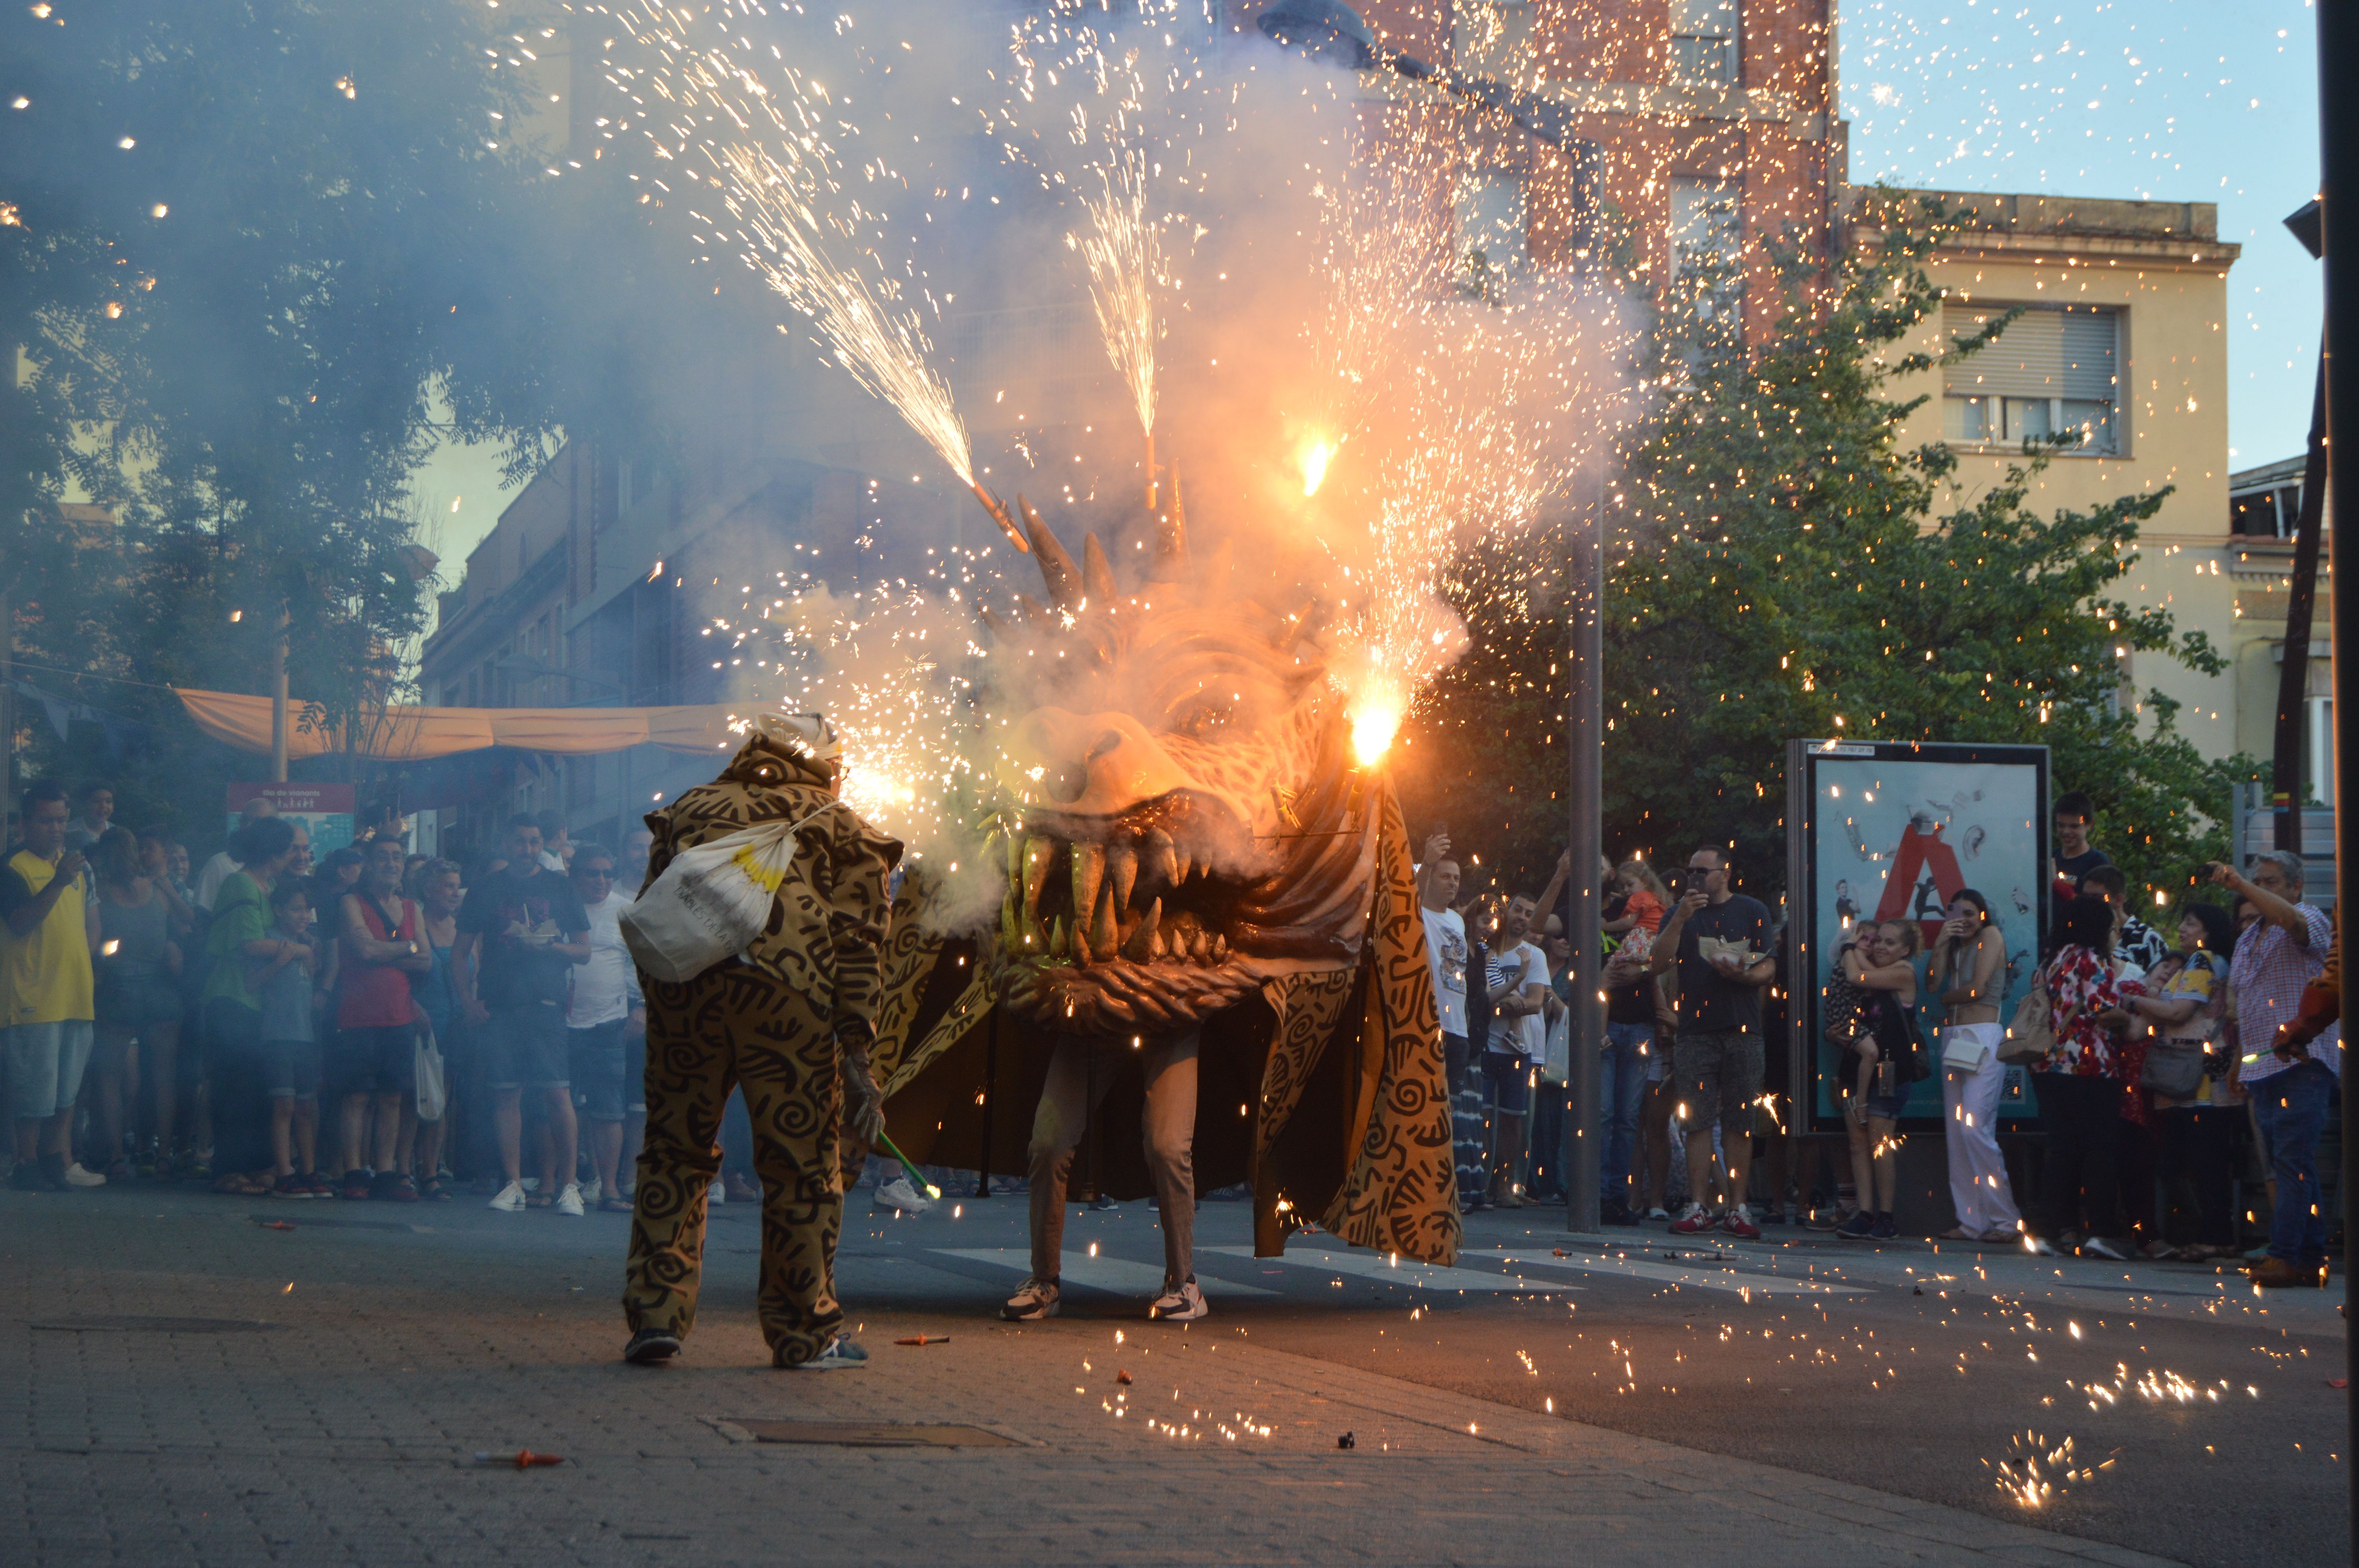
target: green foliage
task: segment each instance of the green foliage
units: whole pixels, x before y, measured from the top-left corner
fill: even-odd
[[[1843,261],[1832,279],[1791,265],[1781,330],[1750,350],[1737,339],[1731,278],[1706,266],[1683,266],[1657,328],[1659,412],[1627,446],[1609,495],[1604,807],[1608,852],[1683,857],[1698,843],[1733,844],[1748,889],[1774,897],[1785,871],[1783,745],[1792,737],[2048,744],[2057,789],[2085,789],[2099,804],[2096,836],[2137,886],[2182,886],[2187,867],[2223,848],[2230,788],[2251,762],[2207,761],[2176,729],[2172,699],[2124,688],[2124,654],[2155,652],[2209,675],[2225,666],[2204,635],[2112,597],[2164,492],[2042,517],[2026,502],[2052,449],[2028,449],[1998,485],[1960,497],[1946,447],[1902,449],[1897,431],[1919,402],[1896,399],[1890,384],[1939,362],[1905,346],[1941,297],[1922,269],[1946,222],[1938,206],[1877,191],[1862,216],[1883,238]],[[1413,833],[1438,820],[1515,881],[1544,880],[1564,838],[1563,699],[1560,546],[1548,535],[1512,547],[1488,545],[1462,560],[1453,597],[1474,640],[1409,726],[1398,769]],[[1973,353],[2005,330],[2005,321],[1943,353]],[[1512,609],[1536,584],[1546,596],[1526,615]]]

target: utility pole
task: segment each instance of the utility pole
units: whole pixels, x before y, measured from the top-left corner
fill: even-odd
[[[2327,477],[2325,437],[2326,366],[2321,353],[2298,517],[2286,634],[2280,669],[2273,752],[2274,847],[2280,850],[2301,851],[2310,653]]]
[[[2322,238],[2326,330],[2324,342],[2327,478],[2332,495],[2333,554],[2347,566],[2359,559],[2359,465],[2334,460],[2334,451],[2359,450],[2359,97],[2347,89],[2359,67],[2359,0],[2321,0],[2317,8]],[[2359,648],[2359,595],[2335,593],[2330,623],[2343,656],[2334,660],[2337,912],[2359,896],[2359,835],[2353,832],[2355,813],[2342,811],[2340,780],[2359,777],[2359,725],[2348,721],[2349,704],[2359,701],[2359,680],[2351,649]],[[2346,1335],[2347,1440],[2359,1427],[2359,1336]],[[2359,1138],[2346,1133],[2342,1141],[2341,1191],[2346,1195],[2359,1190]],[[2359,1129],[2359,1075],[2345,1069],[2341,1076],[2343,1127]],[[2348,1465],[2350,1497],[2345,1506],[2353,1549],[2346,1560],[2359,1559],[2359,1465]],[[2359,967],[2343,967],[2341,1010],[2344,1020],[2359,1021]],[[2345,1315],[2359,1303],[2349,1263],[2346,1220]]]
[[[1568,1107],[1562,1151],[1569,1231],[1594,1233],[1601,1226],[1600,1051],[1605,1037],[1605,1007],[1600,989],[1603,739],[1602,599],[1603,578],[1604,491],[1602,470],[1593,468],[1578,481],[1582,499],[1571,523],[1568,594],[1568,656],[1570,685],[1566,735],[1569,759],[1569,935],[1572,973],[1567,1071]]]
[[[288,776],[288,705],[289,613],[282,609],[273,649],[273,698],[270,767],[271,783],[286,783]]]

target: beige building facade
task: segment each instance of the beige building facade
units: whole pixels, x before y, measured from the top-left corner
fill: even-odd
[[[2124,654],[2124,699],[2143,708],[2149,688],[2179,701],[2179,729],[2210,756],[2271,753],[2291,540],[2233,532],[2227,424],[2227,276],[2240,247],[2218,241],[2216,208],[2209,203],[2109,200],[2033,195],[1937,192],[1966,228],[1940,251],[1928,272],[1951,293],[1940,319],[1927,321],[1910,347],[1935,351],[2017,306],[2025,312],[1988,350],[1895,390],[1927,398],[1901,431],[1903,446],[1944,441],[1959,457],[1951,504],[1963,504],[2003,482],[2027,440],[2077,430],[2082,438],[2033,480],[2027,504],[2041,514],[2090,508],[2122,495],[2170,491],[2141,532],[2137,558],[2115,591],[2130,604],[2168,608],[2181,632],[2201,630],[2230,664],[2219,676],[2204,676],[2157,653]],[[2322,586],[2317,622],[2322,645],[2327,610]]]

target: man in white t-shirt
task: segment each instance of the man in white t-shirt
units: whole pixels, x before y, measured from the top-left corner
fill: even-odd
[[[210,914],[222,884],[229,875],[242,868],[225,847],[208,860],[201,870],[196,882],[194,903]],[[275,804],[267,798],[256,797],[248,800],[241,809],[240,828],[276,813]],[[234,829],[231,836],[234,840],[236,833]]]
[[[1503,913],[1488,978],[1494,1016],[1484,1061],[1492,1120],[1491,1200],[1501,1207],[1522,1207],[1527,1153],[1525,1137],[1532,1080],[1546,1055],[1543,1010],[1550,986],[1545,954],[1527,939],[1538,905],[1528,894],[1512,896]]]
[[[592,1157],[599,1211],[628,1213],[633,1206],[619,1195],[617,1181],[626,1108],[636,1097],[625,1081],[626,1029],[637,1002],[634,965],[619,932],[619,917],[633,903],[615,887],[615,859],[610,850],[586,845],[574,853],[571,881],[587,915],[589,960],[571,968],[567,1014],[570,1085],[585,1145]]]
[[[1419,871],[1419,894],[1439,1015],[1452,1119],[1453,1162],[1462,1204],[1470,1204],[1482,1197],[1484,1141],[1482,1089],[1472,1070],[1477,1056],[1468,1039],[1467,979],[1470,953],[1462,914],[1451,906],[1461,886],[1461,868],[1450,856],[1451,840],[1445,832],[1430,837]]]

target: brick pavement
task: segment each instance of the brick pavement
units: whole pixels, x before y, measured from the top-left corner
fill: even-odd
[[[993,1287],[875,1229],[847,1238],[846,1285],[875,1363],[863,1373],[817,1376],[770,1371],[751,1318],[751,1212],[717,1213],[707,1314],[682,1365],[648,1371],[617,1363],[620,1221],[491,1216],[479,1208],[245,1203],[137,1189],[78,1197],[0,1194],[0,1339],[8,1365],[0,1410],[0,1560],[16,1568],[201,1564],[1033,1563],[1655,1562],[1668,1554],[1741,1554],[1748,1563],[2146,1563],[2158,1559],[1782,1469],[1690,1451],[1259,1346],[1219,1317],[1184,1330],[1100,1316],[1018,1328],[976,1315]],[[946,1449],[835,1448],[751,1443],[735,1422],[771,1419],[987,1423],[1021,1436],[1020,1445]],[[105,1316],[258,1320],[268,1329],[212,1333],[91,1326]],[[474,1465],[472,1454],[522,1447],[566,1455],[564,1466],[523,1472]],[[889,1343],[919,1331],[952,1337],[920,1350]]]

